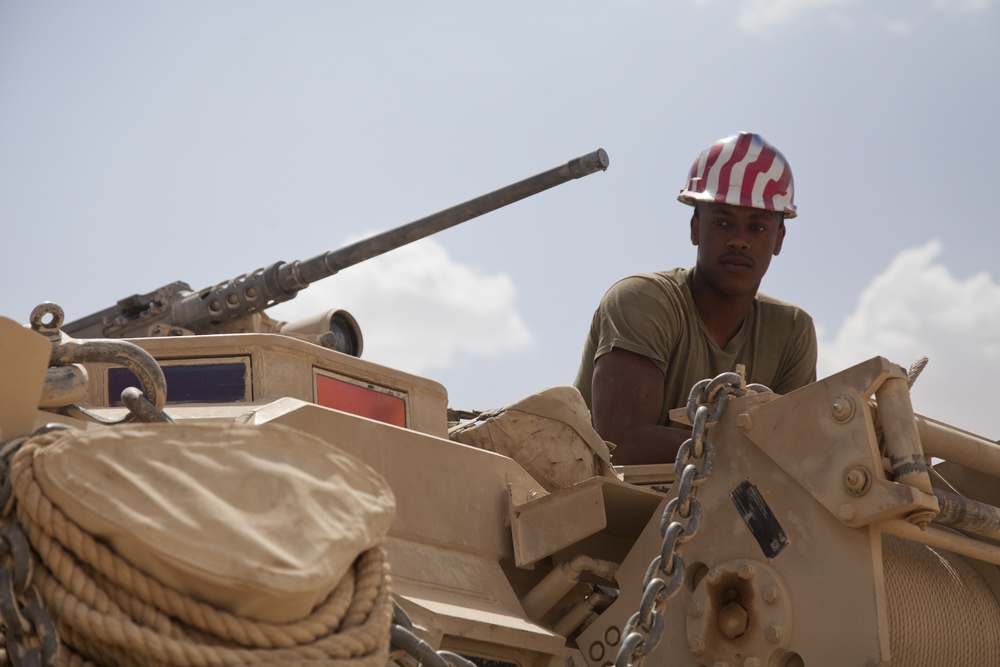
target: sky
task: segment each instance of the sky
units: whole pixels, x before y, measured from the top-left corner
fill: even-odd
[[[911,392],[917,412],[993,439],[1000,438],[991,381],[1000,374],[1000,281],[997,209],[1000,144],[1000,0],[776,0],[423,2],[75,1],[0,0],[0,314],[24,323],[43,300],[61,304],[69,322],[180,279],[196,290],[273,263],[309,258],[417,219],[603,148],[610,157],[610,169],[549,190],[322,280],[269,313],[288,322],[332,307],[351,311],[363,328],[365,358],[442,382],[454,408],[487,409],[509,403],[549,386],[572,383],[593,310],[607,287],[627,274],[694,265],[686,207],[675,200],[696,155],[717,139],[744,130],[760,133],[782,151],[794,169],[798,214],[760,289],[806,309],[818,325],[820,378],[879,355],[905,367],[924,355],[930,361]]]

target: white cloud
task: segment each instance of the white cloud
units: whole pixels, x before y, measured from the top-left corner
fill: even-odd
[[[932,5],[936,8],[955,13],[969,13],[988,10],[991,6],[1000,3],[1000,0],[934,0]]]
[[[914,33],[914,24],[908,20],[898,19],[887,22],[885,27],[887,31],[894,34],[907,35]]]
[[[533,339],[515,307],[516,288],[507,274],[488,275],[450,257],[444,247],[432,239],[423,239],[347,269],[304,290],[296,298],[269,311],[273,318],[292,321],[333,308],[347,309],[358,321],[364,338],[364,358],[416,374],[447,368],[459,354],[480,357],[490,357],[525,348]]]
[[[760,34],[769,30],[787,26],[800,16],[806,13],[831,7],[849,4],[854,0],[743,0],[739,12],[739,24],[741,28],[748,32]]]
[[[1000,436],[1000,420],[996,417],[988,382],[1000,372],[1000,286],[985,272],[960,281],[938,258],[942,249],[940,241],[934,240],[922,246],[901,251],[861,295],[857,307],[830,340],[823,332],[820,337],[819,376],[823,377],[875,356],[882,356],[907,368],[922,355],[929,358],[929,364],[913,388],[912,398],[916,412],[995,439]]]
[[[739,26],[746,32],[760,35],[772,30],[787,27],[802,16],[849,5],[864,6],[854,0],[742,0],[739,4],[738,17]],[[1000,0],[932,0],[931,4],[935,9],[953,14],[968,14],[986,11],[999,4]],[[828,12],[826,19],[827,23],[842,29],[851,29],[858,16],[856,12],[851,12],[852,16],[841,13],[837,14]],[[911,34],[915,28],[911,19],[900,18],[885,23],[886,30],[895,34]]]

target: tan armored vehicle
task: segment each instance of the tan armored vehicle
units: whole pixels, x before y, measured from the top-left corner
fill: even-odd
[[[330,311],[303,323],[275,322],[263,310],[348,265],[607,165],[600,150],[537,176],[350,247],[302,262],[276,264],[198,292],[179,282],[67,325],[61,307],[43,303],[26,326],[0,318],[0,473],[3,515],[0,608],[6,659],[14,665],[405,665],[512,667],[667,665],[730,667],[1000,665],[1000,485],[1000,445],[912,412],[907,372],[878,357],[784,396],[744,383],[738,368],[695,386],[683,415],[694,427],[676,466],[616,467],[572,390],[559,386],[481,416],[449,411],[446,390],[438,383],[363,360],[360,328],[348,312]]]

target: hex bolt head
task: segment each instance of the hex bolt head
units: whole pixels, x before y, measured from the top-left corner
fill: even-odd
[[[712,569],[705,577],[705,581],[710,585],[716,585],[721,582],[723,577],[722,572],[717,569]]]
[[[700,639],[695,639],[690,642],[689,646],[690,650],[693,655],[698,656],[703,655],[707,648],[704,642]]]
[[[783,634],[781,626],[772,623],[765,628],[765,638],[772,643],[777,643],[781,641]]]
[[[692,617],[696,618],[701,616],[704,612],[704,608],[702,604],[695,600],[692,600],[688,606],[688,614]]]
[[[853,505],[849,504],[844,504],[839,507],[838,512],[841,519],[845,521],[850,521],[854,519],[858,514],[857,510]]]
[[[743,667],[761,667],[761,660],[755,656],[751,656],[746,658],[743,664]]]
[[[748,613],[745,608],[735,602],[728,604],[719,611],[718,616],[718,627],[722,634],[729,639],[735,639],[743,635],[747,630],[749,626],[750,618]]]
[[[762,597],[766,603],[773,603],[777,601],[780,594],[778,589],[774,586],[766,586],[762,592]]]
[[[756,571],[752,563],[741,563],[738,569],[738,575],[741,579],[746,580],[750,580],[754,578]]]
[[[753,424],[752,416],[747,413],[742,413],[737,416],[736,424],[740,428],[746,430],[752,428]]]

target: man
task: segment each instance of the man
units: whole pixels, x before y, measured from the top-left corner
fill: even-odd
[[[678,200],[695,208],[690,223],[690,239],[697,248],[696,267],[627,277],[611,287],[595,312],[575,384],[593,414],[594,426],[603,439],[616,444],[612,460],[615,465],[671,462],[691,430],[669,421],[669,410],[684,406],[693,384],[745,364],[748,382],[764,384],[781,395],[815,380],[817,348],[814,325],[809,315],[797,307],[757,292],[772,257],[780,253],[786,232],[785,220],[796,216],[791,169],[781,153],[759,135],[743,132],[717,141],[697,158]]]

